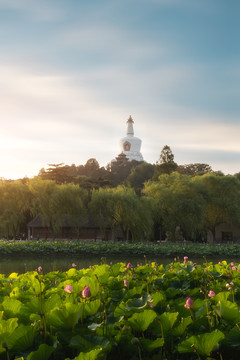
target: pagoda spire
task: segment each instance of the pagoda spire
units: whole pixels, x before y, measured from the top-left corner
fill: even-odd
[[[134,136],[133,124],[134,122],[131,116],[131,114],[129,118],[127,121],[127,136]]]

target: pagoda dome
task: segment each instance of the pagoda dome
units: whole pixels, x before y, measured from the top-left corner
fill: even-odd
[[[120,139],[120,153],[121,153],[125,154],[129,161],[135,160],[138,161],[143,161],[143,157],[140,151],[141,150],[141,146],[142,140],[137,137],[134,136],[133,124],[134,122],[131,115],[127,121],[127,131],[126,136]]]

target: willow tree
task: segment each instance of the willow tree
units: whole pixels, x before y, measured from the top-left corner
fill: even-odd
[[[150,181],[146,183],[143,191],[146,196],[152,198],[154,202],[154,213],[155,221],[162,225],[164,230],[172,240],[177,240],[179,237],[179,230],[181,231],[184,238],[192,239],[196,233],[199,233],[203,231],[203,224],[202,211],[204,204],[204,199],[202,195],[198,190],[197,184],[188,176],[184,176],[177,173],[173,173],[169,175],[166,174],[159,176],[158,181]]]
[[[31,195],[28,186],[20,181],[14,181],[10,182],[0,182],[0,196],[1,200],[0,205],[0,226],[2,235],[4,235],[8,238],[10,236],[16,237],[20,230],[20,226],[25,223],[26,217],[26,213],[29,208],[30,204],[30,199]]]
[[[70,226],[76,228],[80,222],[80,218],[86,214],[86,206],[87,192],[78,186],[71,184],[57,185],[54,181],[35,179],[29,182],[29,187],[32,194],[32,201],[31,208],[33,215],[40,214],[46,227],[50,227],[55,234],[60,230],[66,218]]]
[[[141,240],[145,238],[148,238],[151,232],[153,223],[152,222],[151,206],[149,200],[138,197],[133,189],[122,186],[115,187],[117,188],[93,190],[92,197],[89,207],[92,214],[96,220],[99,226],[102,230],[104,232],[107,227],[110,226],[113,234],[116,233],[117,228],[120,227],[124,235],[124,238],[128,240],[129,232],[131,233],[133,240]]]
[[[216,227],[221,224],[226,223],[231,224],[240,225],[240,182],[238,178],[234,176],[229,175],[225,176],[218,176],[214,174],[207,174],[200,177],[196,177],[195,180],[196,183],[201,186],[202,190],[202,195],[205,199],[204,204],[203,213],[202,211],[204,223],[206,228],[212,233],[213,238],[214,242],[215,240]]]

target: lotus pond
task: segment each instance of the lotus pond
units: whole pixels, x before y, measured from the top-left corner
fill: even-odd
[[[137,266],[123,262],[111,265],[105,264],[97,265],[79,270],[75,264],[66,272],[54,271],[43,273],[43,269],[40,265],[36,271],[30,271],[23,274],[12,273],[8,276],[0,275],[0,358],[10,360],[14,359],[23,360],[96,360],[127,359],[131,360],[158,359],[239,359],[240,349],[240,264],[223,261],[216,264],[211,263],[195,264],[186,257],[180,261],[176,260],[165,266],[152,262]]]

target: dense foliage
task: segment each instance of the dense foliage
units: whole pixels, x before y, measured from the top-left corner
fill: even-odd
[[[73,359],[80,360],[126,359],[130,360],[161,359],[165,360],[184,359],[238,359],[240,352],[240,334],[239,330],[240,316],[240,265],[223,261],[217,264],[205,263],[201,266],[193,263],[185,256],[182,262],[176,261],[166,266],[153,263],[133,267],[131,263],[118,263],[111,266],[106,264],[98,265],[85,269],[77,270],[77,265],[73,263],[71,269],[63,273],[57,271],[45,274],[41,266],[35,271],[20,275],[13,273],[8,277],[0,275],[0,359],[55,360]]]
[[[217,226],[224,223],[240,226],[240,181],[238,176],[224,175],[220,172],[214,173],[208,164],[200,164],[177,165],[174,161],[174,156],[169,146],[165,145],[156,165],[134,161],[129,162],[124,154],[120,154],[115,162],[110,163],[106,168],[100,167],[96,159],[89,159],[85,165],[76,165],[53,164],[47,169],[42,169],[37,177],[15,181],[7,181],[3,179],[0,182],[0,237],[15,238],[23,233],[26,239],[27,223],[39,214],[50,231],[45,232],[53,237],[62,233],[61,229],[66,219],[71,229],[68,233],[75,237],[81,232],[80,228],[87,213],[101,230],[104,238],[110,228],[114,237],[120,227],[123,233],[119,238],[140,240],[184,240],[201,241],[203,236],[206,240],[207,234],[211,232],[214,241]]]
[[[122,242],[85,242],[74,240],[66,241],[68,240],[42,241],[0,241],[0,256],[11,255],[23,255],[27,254],[32,255],[67,255],[65,256],[90,254],[102,256],[111,255],[127,255],[132,256],[137,255],[149,255],[157,257],[160,256],[173,257],[177,255],[199,256],[231,256],[236,257],[240,256],[240,244],[215,244],[185,243],[167,242],[162,243],[150,242],[146,244],[145,242],[130,243]]]

